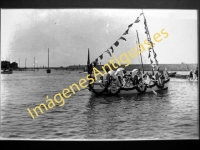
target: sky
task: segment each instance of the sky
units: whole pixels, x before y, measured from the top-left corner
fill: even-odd
[[[137,39],[136,30],[138,31],[139,39],[141,44],[147,38],[144,27],[144,17],[139,15],[143,12],[141,9],[1,9],[1,60],[9,60],[12,62],[16,61],[18,64],[20,60],[20,67],[25,67],[25,59],[27,59],[26,64],[27,67],[33,67],[35,56],[36,66],[48,66],[48,47],[50,51],[50,67],[66,67],[70,65],[86,65],[87,61],[87,51],[90,50],[90,56],[91,62],[97,58],[103,53],[103,60],[99,61],[103,64],[107,63],[112,58],[105,51],[113,46],[114,52],[112,56],[120,57],[120,55],[136,47],[136,43]],[[155,42],[154,49],[157,55],[158,64],[170,64],[191,63],[198,63],[197,53],[198,55],[197,28],[197,10],[171,9],[143,9],[143,11],[147,21],[147,25],[153,42],[154,42],[154,34],[158,33],[161,34],[161,42]],[[123,36],[127,41],[118,40],[129,27],[127,26],[131,24],[135,21],[138,16],[141,22],[133,24],[133,25],[129,30],[129,34]],[[147,51],[142,53],[143,64],[150,64]],[[132,64],[136,64],[140,63],[140,58],[138,57],[130,60]],[[168,37],[164,39],[164,35],[160,33],[162,29],[168,33]],[[115,46],[113,45],[117,40],[119,41],[119,46]]]

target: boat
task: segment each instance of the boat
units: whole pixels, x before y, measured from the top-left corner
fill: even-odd
[[[176,72],[171,72],[170,74],[169,72],[169,77],[175,77],[176,76]]]
[[[158,82],[159,78],[157,81],[149,82],[149,84],[145,84],[144,82],[140,82],[139,84],[132,84],[130,76],[134,74],[140,72],[136,69],[132,70],[132,74],[128,77],[125,78],[126,82],[123,83],[129,83],[127,84],[120,84],[124,81],[119,79],[119,74],[115,72],[118,72],[123,71],[123,68],[119,68],[114,72],[115,76],[114,76],[106,81],[102,76],[98,79],[92,83],[88,83],[88,90],[92,93],[98,95],[122,95],[126,95],[144,93],[152,92],[156,94],[158,94],[154,91],[166,90],[168,89],[170,78],[167,74],[167,70],[163,70],[164,73],[166,78],[160,82]],[[158,62],[156,59],[156,55],[154,49],[153,43],[152,43],[148,28],[147,26],[146,19],[143,12],[140,14],[143,14],[144,18],[144,23],[146,31],[147,37],[151,45],[151,48],[149,48],[149,56],[151,51],[152,52],[153,52],[156,65],[158,68]],[[87,70],[89,77],[94,78],[94,69],[95,65],[98,60],[97,58],[93,63],[90,63],[90,57],[89,48],[88,50]],[[137,30],[136,29],[138,41],[136,42],[140,45],[137,45],[137,50],[139,47],[139,51],[142,65],[142,69],[141,78],[143,79],[144,72],[141,51],[139,38]],[[152,72],[154,72],[154,69],[155,65],[151,59],[150,57],[150,60],[152,68]],[[111,70],[110,70],[111,71],[107,72],[111,77],[113,73]],[[110,53],[108,51],[108,50],[104,52]],[[134,23],[136,22],[139,17],[138,17]],[[157,71],[160,70],[161,72],[161,70],[157,68]],[[101,55],[98,57],[102,58]],[[130,27],[130,26],[131,25],[127,26]]]
[[[186,79],[191,82],[198,82],[198,77],[196,75],[194,78],[194,74],[192,78],[189,77],[189,75],[186,75]]]

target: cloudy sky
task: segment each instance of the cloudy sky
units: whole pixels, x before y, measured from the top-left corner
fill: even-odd
[[[86,64],[87,60],[87,50],[90,49],[91,61],[94,60],[103,53],[103,57],[102,64],[107,62],[112,58],[105,51],[112,45],[114,49],[114,54],[117,58],[123,53],[136,47],[136,39],[137,41],[136,30],[139,32],[140,44],[146,39],[143,16],[140,16],[142,10],[140,9],[1,9],[1,60],[7,60],[19,62],[20,58],[20,67],[25,67],[25,59],[27,59],[27,66],[32,68],[35,56],[38,66],[47,66],[48,55],[48,47],[50,50],[50,66],[55,67],[63,66],[65,67],[71,65]],[[155,33],[161,33],[162,28],[168,33],[168,37],[161,36],[162,41],[155,43],[155,51],[157,54],[157,59],[160,64],[185,63],[198,63],[197,54],[198,54],[197,45],[197,11],[195,10],[158,9],[143,9],[152,40]],[[128,28],[128,26],[135,21],[138,16],[140,17],[140,22],[133,24],[129,31],[129,34],[124,36],[126,41],[119,39]],[[150,64],[147,51],[142,54],[144,63]],[[139,57],[131,59],[131,63],[139,63]],[[119,41],[119,46],[117,47],[113,45],[117,40]]]

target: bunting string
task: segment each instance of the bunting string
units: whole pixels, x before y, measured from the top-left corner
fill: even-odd
[[[151,39],[147,25],[147,22],[144,16],[144,25],[145,27],[144,26],[145,32],[146,36],[147,34],[147,39],[151,46],[152,47],[147,50],[149,50],[149,54],[148,58],[150,58],[151,65],[152,63],[153,65],[153,60],[151,58],[151,53],[150,55],[151,52],[151,48],[153,53],[153,55],[157,66],[158,64],[157,58],[156,60],[157,55],[154,50],[153,48],[154,46],[152,41],[151,40]],[[143,14],[142,12],[143,16],[145,15]]]
[[[112,51],[113,54],[114,50],[112,46],[110,48]]]
[[[119,41],[118,40],[123,40],[126,41],[127,41],[126,38],[122,37],[125,35],[129,34],[129,30],[133,25],[135,23],[141,22],[140,21],[139,17],[144,14],[142,13],[141,13],[132,24],[128,25],[128,28],[119,39],[112,45],[114,45],[116,46],[114,47],[118,47],[119,45]],[[110,57],[112,57],[112,54],[110,54],[112,53],[110,52],[114,53],[114,49],[113,46],[112,46],[105,51],[99,56],[100,60],[104,59],[103,58],[103,55],[105,52],[109,54]],[[94,64],[95,62],[95,66],[98,62],[98,58],[97,57],[93,63]],[[110,48],[111,50],[111,52],[109,51]]]

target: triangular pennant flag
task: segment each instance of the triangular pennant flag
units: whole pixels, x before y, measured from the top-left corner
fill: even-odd
[[[113,44],[117,47],[119,44],[119,42],[117,41]]]
[[[91,62],[93,63],[94,67],[97,65],[96,61]]]
[[[133,23],[129,25],[128,28],[130,28],[133,24]]]
[[[155,51],[152,49],[154,55],[155,55]]]
[[[151,47],[154,47],[154,45],[152,41],[150,41],[151,45]],[[153,52],[154,52],[154,51],[153,50]]]
[[[148,58],[150,58],[151,57],[150,52],[149,50],[149,54]]]
[[[103,58],[103,54],[99,56],[102,61]]]
[[[147,26],[146,19],[144,21],[144,25]]]
[[[138,16],[134,23],[136,23],[140,22],[139,18]]]
[[[123,37],[118,38],[126,41],[127,40]]]
[[[152,61],[154,60],[150,59],[151,64],[154,62]]]
[[[114,50],[112,46],[109,48],[112,49],[112,54],[114,51]]]
[[[128,34],[129,29],[128,29],[124,32],[123,36],[124,35]]]
[[[154,54],[154,58],[156,58],[157,54],[155,52]]]
[[[155,58],[156,64],[157,66],[158,64],[158,62]]]
[[[110,55],[111,58],[112,56],[109,50],[105,51]]]

